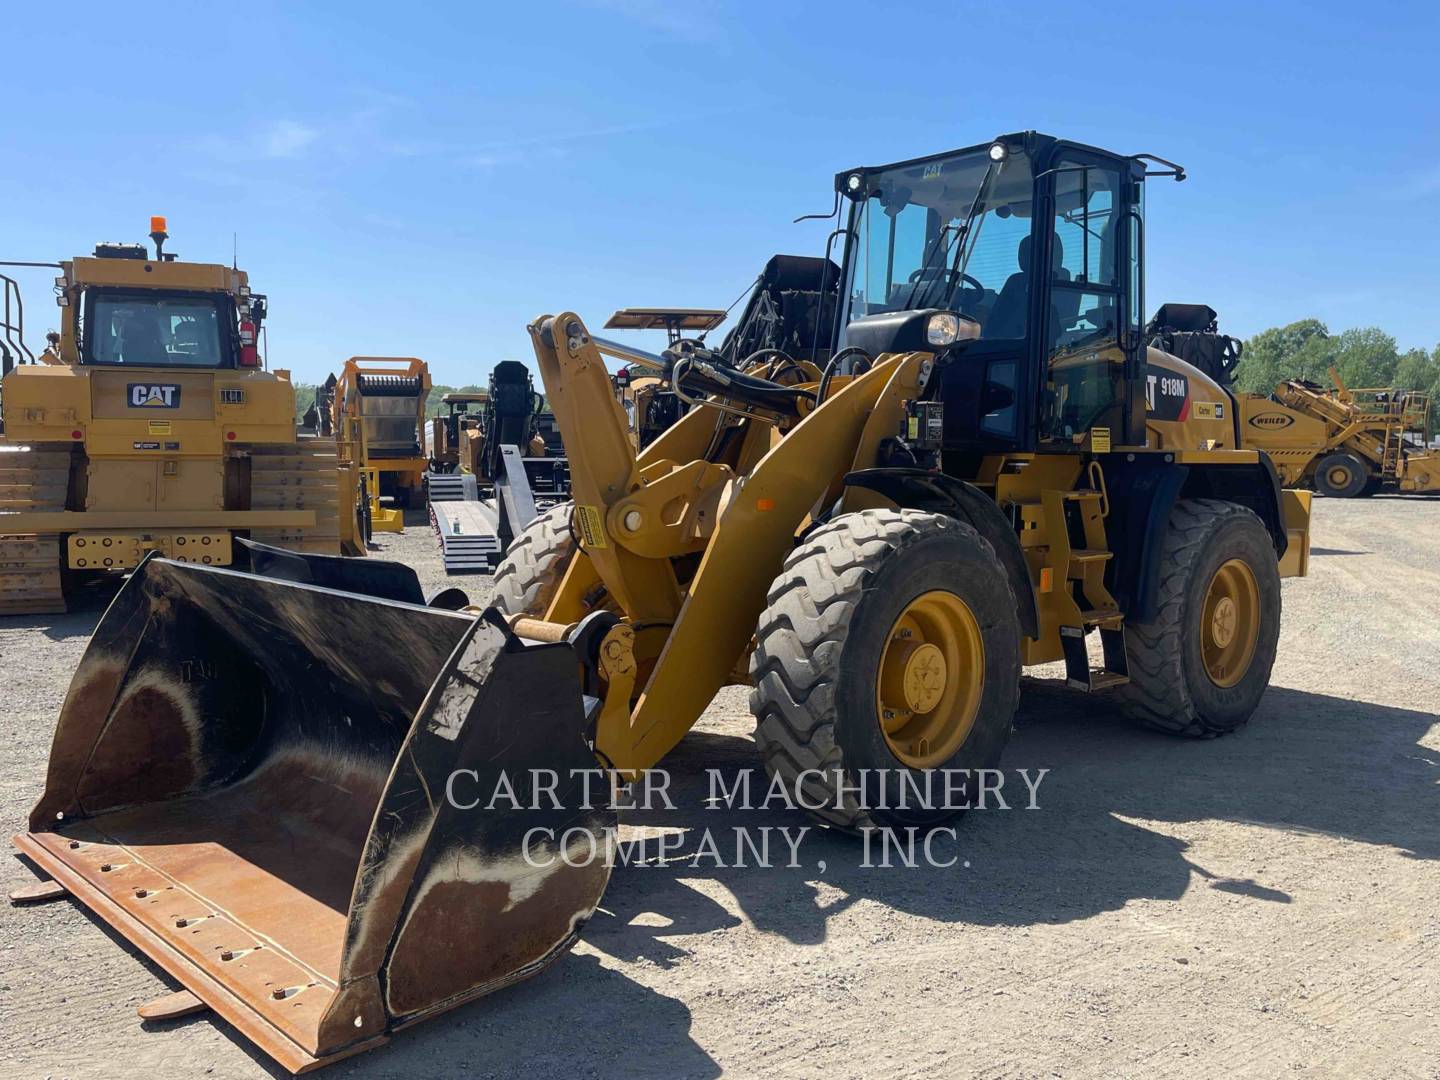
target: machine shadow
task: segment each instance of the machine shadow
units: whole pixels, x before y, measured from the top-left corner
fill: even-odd
[[[89,637],[123,583],[118,576],[113,579],[88,582],[68,599],[69,611],[64,613],[28,614],[0,616],[0,629],[39,630],[51,641],[62,641],[77,637]]]
[[[799,944],[821,943],[831,916],[864,900],[953,924],[1018,926],[1079,920],[1141,898],[1176,899],[1195,884],[1266,902],[1288,903],[1292,898],[1262,881],[1221,876],[1188,857],[1187,844],[1150,824],[1218,819],[1298,832],[1319,832],[1399,849],[1414,858],[1440,858],[1440,754],[1418,744],[1440,716],[1282,688],[1271,688],[1250,726],[1228,738],[1206,741],[1181,740],[1139,729],[1117,716],[1103,698],[1077,695],[1054,681],[1027,680],[1015,735],[1003,759],[1010,802],[1024,808],[1028,794],[1015,769],[1050,769],[1038,789],[1038,809],[974,810],[957,822],[955,838],[939,837],[931,850],[937,864],[881,866],[877,847],[867,867],[859,840],[812,828],[800,845],[797,867],[786,867],[789,849],[775,836],[770,868],[734,865],[733,829],[810,825],[800,811],[708,808],[711,769],[731,788],[743,770],[752,768],[751,789],[763,794],[767,782],[749,738],[694,732],[667,761],[676,808],[633,811],[621,820],[650,832],[685,830],[684,842],[664,863],[618,867],[587,940],[616,958],[670,965],[688,953],[682,938],[738,925],[734,905],[758,928]],[[730,865],[694,857],[707,828]]]
[[[537,977],[441,1015],[413,1029],[400,1032],[380,1050],[337,1062],[323,1071],[329,1077],[372,1077],[474,1075],[611,1075],[708,1080],[721,1074],[719,1066],[689,1036],[691,1013],[681,1002],[643,986],[620,971],[605,968],[594,954],[571,952]],[[148,1032],[161,1033],[199,1023],[210,1024],[247,1057],[254,1068],[275,1080],[286,1080],[292,1075],[223,1018],[207,1011],[176,1019],[140,1024]],[[139,962],[164,988],[155,990],[154,998],[182,988],[177,981],[82,904],[73,905],[120,950]],[[645,1054],[637,1058],[626,1036],[640,1016],[659,1021],[645,1036]],[[615,1032],[613,1041],[588,1037],[582,1040],[555,1038],[555,1032]],[[38,876],[42,873],[27,858],[16,855],[16,861]]]

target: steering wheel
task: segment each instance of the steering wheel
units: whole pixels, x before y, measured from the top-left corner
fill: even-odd
[[[984,286],[979,281],[968,274],[957,271],[951,268],[946,268],[942,272],[947,285],[953,285],[957,280],[983,292]],[[924,266],[918,268],[909,275],[908,283],[913,285],[920,281],[923,276],[934,271]]]

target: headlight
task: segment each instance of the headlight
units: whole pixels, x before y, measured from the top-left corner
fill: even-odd
[[[956,314],[948,312],[940,312],[929,316],[926,327],[926,339],[928,344],[940,348],[948,347],[959,340],[961,327],[960,319]]]
[[[989,148],[989,157],[994,162],[1003,162],[1008,156],[1008,149],[1002,142],[995,142]]]
[[[861,175],[857,173],[849,176],[846,181],[846,188],[852,194],[859,193],[863,181]]]

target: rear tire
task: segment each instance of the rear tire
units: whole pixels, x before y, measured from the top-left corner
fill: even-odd
[[[1370,480],[1369,470],[1361,459],[1352,453],[1342,451],[1329,454],[1317,463],[1314,476],[1315,490],[1324,496],[1338,498],[1350,498],[1360,495],[1365,489]]]
[[[878,826],[930,828],[958,815],[965,808],[947,805],[943,783],[927,805],[895,806],[898,787],[908,779],[924,792],[926,771],[994,768],[1009,737],[1019,696],[1020,642],[1016,605],[1006,574],[989,543],[968,525],[948,517],[912,510],[870,510],[843,515],[814,531],[791,553],[771,587],[751,659],[751,710],[757,720],[756,739],[770,777],[780,779],[820,821],[852,831]],[[935,742],[944,759],[916,768],[897,755],[907,728],[886,730],[881,708],[892,700],[882,676],[909,613],[935,598],[954,607],[982,647],[963,654],[975,662],[957,671],[946,661],[940,681],[949,695],[952,680],[965,705],[951,709],[946,698],[928,715],[915,703],[914,724],[945,711]],[[924,628],[914,636],[924,649],[944,635]],[[907,743],[911,752],[928,747],[928,741]],[[864,804],[856,798],[856,784],[864,793]]]
[[[1233,732],[1250,718],[1269,684],[1279,632],[1281,601],[1278,561],[1269,532],[1253,512],[1236,504],[1212,500],[1181,500],[1172,511],[1162,553],[1156,615],[1151,622],[1125,622],[1130,681],[1116,691],[1123,713],[1142,725],[1176,735],[1205,738]],[[1227,589],[1233,594],[1228,611],[1223,606]],[[1244,611],[1248,604],[1253,610],[1249,622]]]
[[[574,503],[566,502],[559,504],[532,520],[508,548],[494,575],[491,603],[508,616],[541,616],[548,607],[575,553],[576,547],[570,525]]]

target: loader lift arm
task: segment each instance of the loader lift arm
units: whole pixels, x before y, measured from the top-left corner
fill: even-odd
[[[843,476],[856,467],[856,449],[898,428],[898,411],[879,407],[905,390],[916,395],[925,354],[911,353],[889,358],[838,389],[780,436],[773,424],[724,416],[711,402],[693,410],[637,458],[625,433],[625,417],[614,400],[598,346],[576,314],[536,318],[529,329],[548,395],[571,451],[576,538],[587,558],[574,560],[546,620],[563,623],[577,621],[581,578],[590,590],[598,583],[637,628],[636,660],[648,677],[628,714],[609,707],[596,734],[597,754],[628,776],[656,764],[687,732],[743,656],[763,606],[767,588],[805,519],[822,509],[816,493],[843,490]],[[736,461],[755,460],[742,475],[730,464],[705,458],[717,428],[731,423],[741,435]],[[673,560],[703,552],[682,593]],[[661,632],[650,632],[654,619],[662,622]]]

